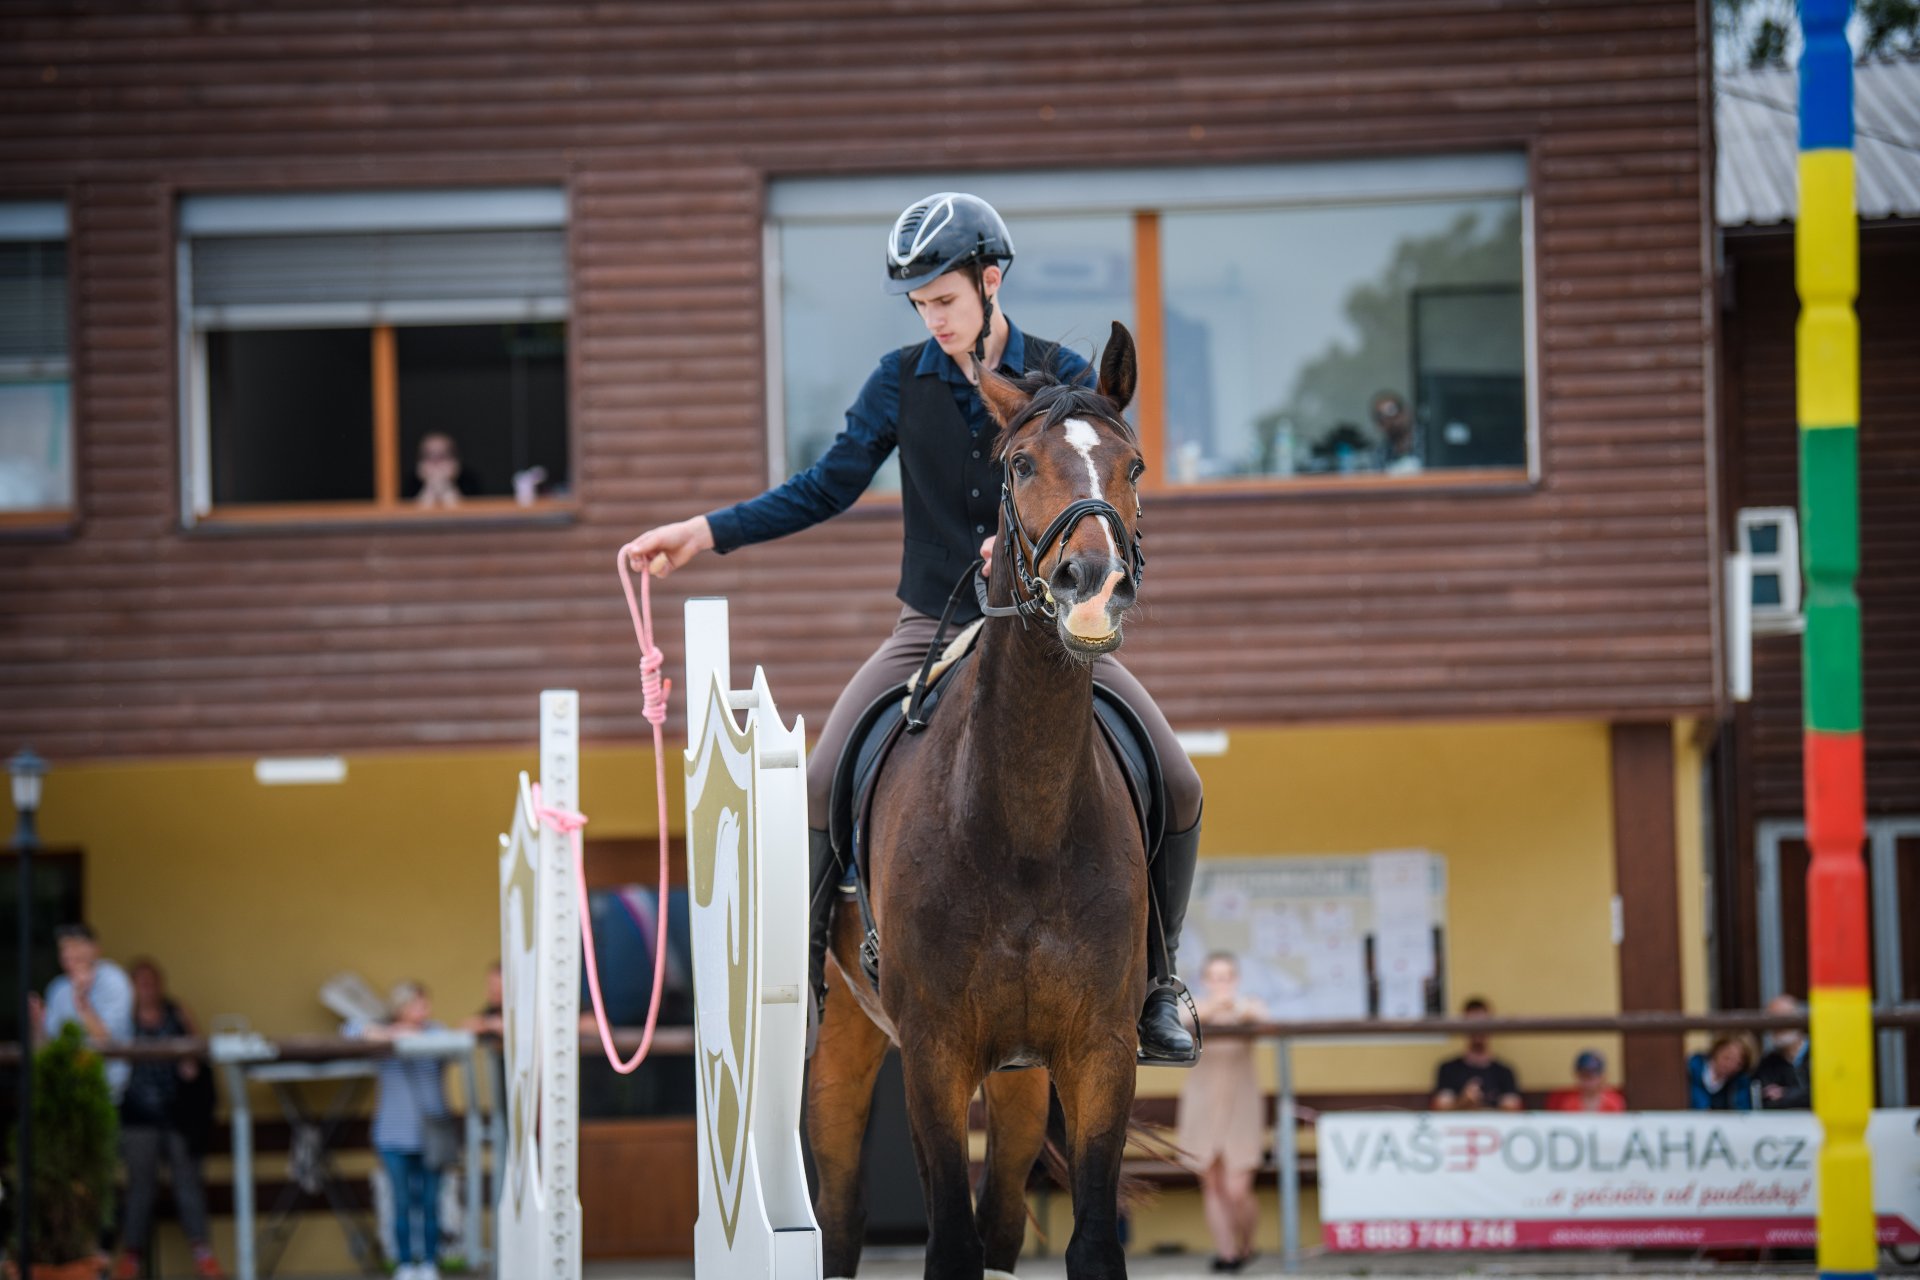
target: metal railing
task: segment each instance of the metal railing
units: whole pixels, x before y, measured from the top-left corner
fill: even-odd
[[[1205,1038],[1242,1039],[1271,1044],[1275,1052],[1274,1158],[1280,1198],[1283,1268],[1294,1269],[1301,1261],[1299,1127],[1301,1120],[1293,1079],[1292,1052],[1296,1041],[1442,1037],[1470,1034],[1489,1036],[1570,1034],[1667,1035],[1703,1031],[1760,1031],[1807,1028],[1806,1014],[1781,1015],[1758,1011],[1722,1011],[1710,1013],[1649,1012],[1618,1014],[1443,1017],[1408,1020],[1349,1019],[1251,1023],[1202,1027]],[[273,1061],[318,1063],[332,1060],[378,1058],[394,1052],[389,1044],[327,1036],[291,1036],[268,1041]],[[209,1040],[180,1037],[101,1046],[102,1055],[138,1061],[209,1055]],[[1920,1002],[1878,1007],[1872,1016],[1875,1030],[1920,1031]],[[692,1027],[658,1027],[653,1044],[655,1052],[685,1056],[694,1050]],[[631,1049],[640,1043],[640,1029],[619,1029],[614,1034],[616,1048]],[[0,1065],[19,1062],[18,1043],[0,1043]],[[583,1050],[598,1049],[598,1035],[589,1032],[581,1036]],[[470,1097],[469,1113],[478,1103]]]

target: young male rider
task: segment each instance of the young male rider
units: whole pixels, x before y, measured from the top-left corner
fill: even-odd
[[[810,976],[817,1002],[824,999],[827,932],[840,868],[825,831],[833,771],[857,719],[873,700],[917,672],[954,585],[977,555],[989,554],[998,519],[1002,469],[990,452],[996,429],[977,391],[978,369],[998,369],[1010,377],[1045,368],[1063,380],[1082,377],[1089,366],[1074,351],[1021,333],[995,301],[1015,254],[1011,237],[996,210],[976,196],[944,191],[917,201],[900,215],[887,239],[887,291],[907,295],[932,337],[884,356],[847,414],[847,425],[813,466],[754,499],[645,532],[631,554],[632,568],[666,575],[708,548],[723,553],[806,529],[844,510],[858,498],[889,455],[899,449],[905,540],[898,597],[904,604],[892,634],[858,671],[839,698],[809,758],[812,913]],[[1149,875],[1165,923],[1166,953],[1150,938],[1152,980],[1139,1025],[1141,1060],[1178,1064],[1194,1060],[1193,1038],[1179,1021],[1172,951],[1178,944],[1197,853],[1202,796],[1198,774],[1150,696],[1113,656],[1102,655],[1093,674],[1124,700],[1152,736],[1167,781],[1169,833]],[[980,615],[973,596],[962,591],[954,619],[961,626]]]

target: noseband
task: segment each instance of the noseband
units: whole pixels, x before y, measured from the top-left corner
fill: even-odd
[[[988,583],[982,575],[972,572],[978,605],[987,617],[1036,617],[1051,621],[1057,617],[1057,606],[1047,582],[1039,573],[1040,562],[1051,548],[1069,538],[1077,524],[1088,517],[1104,517],[1110,521],[1136,591],[1141,583],[1146,562],[1141,546],[1142,534],[1131,532],[1115,507],[1101,498],[1079,498],[1062,509],[1035,540],[1027,534],[1012,495],[1010,483],[1002,478],[1001,503],[1006,531],[1002,542],[1012,570],[1014,603],[1010,606],[991,606],[987,599]]]

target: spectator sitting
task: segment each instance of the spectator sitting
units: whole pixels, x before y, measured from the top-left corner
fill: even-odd
[[[1783,1028],[1768,1033],[1766,1039],[1768,1047],[1754,1071],[1763,1109],[1810,1109],[1811,1103],[1810,1042],[1804,1031],[1798,1028]],[[1792,995],[1782,994],[1771,999],[1765,1007],[1767,1012],[1782,1015],[1805,1016],[1805,1005]]]
[[[96,1047],[134,1039],[134,991],[128,975],[115,963],[102,957],[93,929],[85,923],[76,922],[58,926],[54,932],[62,974],[49,985],[44,1003],[30,1000],[31,1012],[43,1035],[52,1037],[69,1022],[81,1024],[90,1043]],[[114,1102],[118,1104],[125,1094],[132,1068],[125,1059],[108,1059],[105,1069]]]
[[[1623,1094],[1605,1082],[1605,1059],[1596,1051],[1584,1050],[1574,1060],[1575,1086],[1554,1091],[1547,1098],[1546,1109],[1550,1111],[1577,1112],[1624,1112],[1627,1108]]]
[[[392,1192],[394,1227],[391,1254],[397,1265],[393,1280],[438,1280],[437,1257],[439,1238],[439,1171],[425,1159],[428,1121],[448,1114],[442,1079],[444,1060],[390,1056],[378,1061],[378,1096],[371,1138],[388,1176]],[[347,1034],[379,1041],[397,1041],[441,1025],[431,1020],[431,1002],[425,984],[410,980],[396,985],[390,1001],[392,1019],[385,1023],[348,1023]],[[417,1214],[420,1227],[417,1245],[414,1227]]]
[[[134,1065],[121,1107],[120,1147],[127,1174],[119,1253],[113,1272],[114,1280],[136,1280],[148,1245],[160,1163],[164,1157],[171,1171],[173,1195],[192,1253],[195,1275],[214,1278],[223,1274],[210,1245],[203,1178],[188,1130],[195,1120],[190,1108],[196,1099],[211,1108],[210,1079],[202,1062],[191,1057],[174,1060],[149,1060]],[[134,996],[134,1039],[145,1040],[198,1036],[192,1015],[165,993],[163,974],[151,960],[138,960],[130,967]]]
[[[1699,1110],[1754,1110],[1753,1078],[1750,1073],[1754,1054],[1745,1036],[1728,1032],[1717,1037],[1707,1052],[1693,1054],[1688,1063],[1689,1108]]]
[[[1476,1033],[1469,1036],[1466,1053],[1440,1064],[1431,1101],[1431,1109],[1444,1111],[1493,1109],[1520,1110],[1523,1104],[1515,1075],[1510,1066],[1492,1056],[1486,1035]],[[1476,996],[1462,1006],[1462,1018],[1483,1019],[1492,1014],[1490,1003]]]

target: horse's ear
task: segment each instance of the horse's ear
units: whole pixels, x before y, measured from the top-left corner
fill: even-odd
[[[1031,402],[1032,397],[1009,379],[993,370],[985,370],[980,380],[979,389],[982,399],[994,420],[1003,431],[1020,417]]]
[[[1114,320],[1108,342],[1102,354],[1097,391],[1113,402],[1117,410],[1124,410],[1133,399],[1138,381],[1137,357],[1133,340],[1127,328]]]

